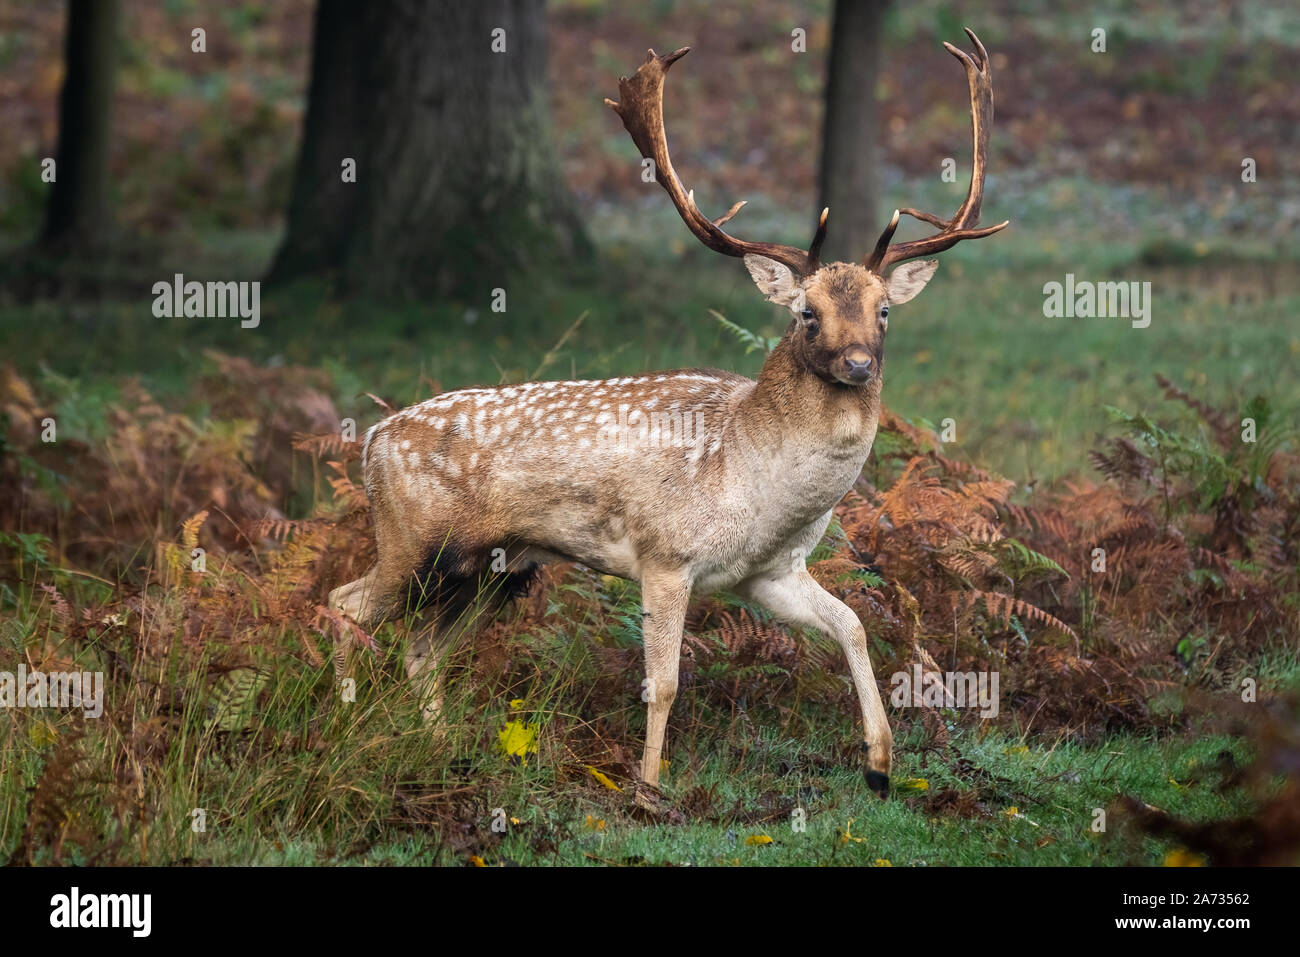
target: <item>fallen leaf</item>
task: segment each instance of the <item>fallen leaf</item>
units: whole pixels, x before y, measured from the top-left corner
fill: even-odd
[[[585,766],[590,774],[601,784],[608,789],[616,791],[623,790],[606,775],[592,766]]]
[[[1039,825],[1020,812],[1016,806],[1012,806],[1002,813],[1010,819],[1020,819],[1035,827],[1039,827]]]
[[[529,725],[519,721],[508,721],[499,733],[499,741],[502,751],[509,756],[517,758],[526,765],[528,755],[537,752],[537,725]]]

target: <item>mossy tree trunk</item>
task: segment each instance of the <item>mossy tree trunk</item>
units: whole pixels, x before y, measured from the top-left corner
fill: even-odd
[[[443,290],[492,280],[506,270],[585,250],[586,240],[560,176],[548,129],[544,7],[535,0],[477,0],[471,3],[374,0],[362,5],[336,0],[321,0],[317,10],[308,109],[286,236],[272,270],[271,279],[333,272],[345,292],[381,295]],[[343,163],[356,161],[356,182],[344,182]]]

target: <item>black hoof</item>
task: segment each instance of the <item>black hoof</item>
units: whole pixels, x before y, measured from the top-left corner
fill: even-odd
[[[880,772],[872,770],[865,770],[864,775],[869,788],[882,800],[888,800],[890,788],[889,776]]]

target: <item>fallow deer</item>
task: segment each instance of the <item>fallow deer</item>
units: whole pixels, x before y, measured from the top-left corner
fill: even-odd
[[[891,245],[901,212],[896,210],[872,252],[860,263],[820,263],[828,216],[823,209],[809,249],[736,239],[722,229],[744,203],[711,221],[680,182],[670,159],[661,111],[665,73],[689,48],[663,56],[650,52],[633,77],[620,78],[620,101],[609,101],[691,232],[708,248],[743,260],[761,293],[794,313],[784,336],[770,352],[756,381],[717,370],[668,371],[597,381],[544,382],[451,391],[384,418],[365,435],[362,460],[379,556],[368,575],[332,591],[329,602],[367,629],[414,603],[434,603],[437,620],[469,605],[494,571],[507,592],[515,590],[542,561],[567,560],[641,583],[648,719],[640,777],[657,787],[667,719],[677,690],[684,620],[691,597],[727,588],[766,607],[782,622],[832,635],[844,649],[862,711],[864,773],[873,792],[887,797],[893,739],[870,662],[866,632],[854,611],[815,582],[804,560],[824,534],[835,506],[856,481],[872,447],[880,411],[884,341],[889,309],[913,299],[935,273],[937,261],[915,259],[1000,231],[1009,223],[978,228],[993,104],[989,55],[972,31],[974,54],[943,44],[965,69],[970,91],[974,157],[968,196],[949,221],[909,208],[900,211],[938,228],[930,237]],[[442,626],[411,642],[406,670],[421,686],[429,719],[442,707],[441,662],[447,646]]]

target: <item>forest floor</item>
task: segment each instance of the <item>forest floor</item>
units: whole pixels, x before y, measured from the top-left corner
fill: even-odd
[[[6,711],[0,738],[7,756],[0,796],[0,858],[71,862],[764,864],[1173,863],[1294,860],[1300,831],[1281,809],[1295,797],[1293,700],[1299,689],[1295,411],[1300,401],[1292,266],[1266,255],[1221,272],[1191,260],[1141,267],[1141,248],[1053,251],[1031,219],[1000,251],[953,251],[922,298],[896,311],[886,359],[886,402],[896,414],[817,556],[813,570],[868,622],[881,684],[913,668],[1000,673],[1002,713],[889,706],[898,738],[893,802],[878,803],[857,769],[855,707],[840,654],[819,635],[794,643],[760,611],[724,594],[704,604],[689,624],[683,686],[670,725],[663,820],[648,819],[630,800],[643,723],[636,587],[571,567],[464,649],[441,737],[423,730],[400,672],[404,627],[382,627],[375,651],[354,652],[355,701],[344,701],[330,658],[352,636],[318,609],[328,588],[359,575],[372,554],[353,447],[338,440],[339,421],[354,416],[358,434],[392,408],[465,383],[622,374],[681,364],[755,370],[761,359],[708,314],[713,309],[766,336],[781,327],[740,270],[644,249],[611,238],[605,268],[576,279],[534,278],[502,314],[460,303],[396,306],[333,302],[311,283],[269,293],[258,330],[212,319],[160,336],[147,299],[13,304],[0,309],[5,341],[24,343],[4,379],[4,615],[0,670],[79,667],[108,674],[107,721],[36,709]],[[1045,277],[1063,274],[1158,276],[1152,324],[1043,317],[1041,282],[1001,263],[1028,262]],[[265,254],[275,238],[255,235],[232,245],[236,258]],[[1261,444],[1242,444],[1236,423],[1247,412],[1260,418]],[[1112,553],[1109,573],[1093,578],[1088,557],[1099,541]],[[59,440],[44,444],[28,424],[55,419]],[[953,501],[936,512],[927,483],[951,490]],[[204,573],[191,572],[192,548],[205,549]],[[928,525],[906,519],[924,499]]]

